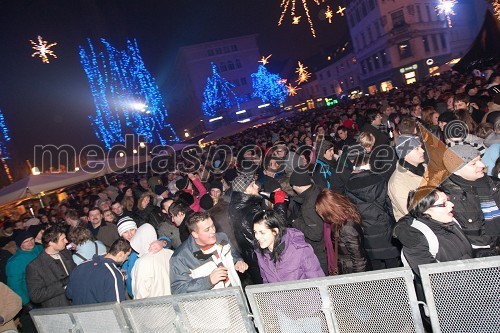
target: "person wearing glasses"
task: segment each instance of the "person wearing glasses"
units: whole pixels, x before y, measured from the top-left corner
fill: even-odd
[[[422,187],[410,192],[408,196],[408,207],[409,213],[399,220],[394,229],[393,235],[403,244],[402,257],[405,266],[410,266],[415,274],[419,275],[419,265],[472,258],[472,247],[453,215],[454,205],[440,188],[428,187]]]

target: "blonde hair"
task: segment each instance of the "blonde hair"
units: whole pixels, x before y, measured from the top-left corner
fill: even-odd
[[[358,138],[358,141],[361,146],[365,148],[368,147],[372,148],[375,143],[375,139],[374,135],[368,132],[361,132]]]

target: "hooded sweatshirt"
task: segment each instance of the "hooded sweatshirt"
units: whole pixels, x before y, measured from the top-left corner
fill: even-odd
[[[171,295],[170,286],[170,261],[173,251],[168,249],[163,249],[156,253],[149,252],[149,247],[151,243],[157,240],[156,231],[152,225],[146,223],[137,229],[136,233],[130,242],[132,247],[138,254],[138,258],[132,270],[132,291],[134,295],[134,299]]]

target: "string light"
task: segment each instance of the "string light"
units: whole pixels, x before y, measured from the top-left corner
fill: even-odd
[[[57,55],[50,49],[58,43],[54,43],[48,44],[46,40],[45,42],[40,35],[37,39],[39,41],[37,42],[32,41],[34,40],[30,40],[30,41],[33,46],[32,48],[37,51],[32,54],[32,58],[38,55],[42,60],[43,63],[49,63],[49,59],[48,56],[52,56],[53,58],[57,58]]]
[[[280,6],[282,10],[278,23],[279,27],[282,23],[284,17],[290,7],[290,14],[292,18],[292,24],[296,25],[300,23],[301,16],[296,15],[296,0],[282,0]],[[303,7],[305,13],[309,24],[311,33],[313,37],[317,37],[315,31],[311,18],[308,5],[306,0],[301,0]],[[319,0],[313,0],[317,5],[321,5],[320,4]]]
[[[6,162],[6,160],[10,159],[10,156],[7,149],[7,142],[10,142],[11,140],[8,129],[6,125],[4,116],[0,108],[0,136],[1,134],[0,141],[0,160],[4,169],[6,175],[11,183],[13,182],[13,178],[10,172],[9,166]]]
[[[211,63],[212,71],[212,76],[207,78],[207,82],[203,94],[204,99],[202,103],[202,108],[205,116],[210,117],[214,117],[219,110],[231,108],[233,105],[237,104],[239,109],[238,99],[232,89],[236,86],[218,74],[218,69],[214,63]]]
[[[337,12],[335,13],[342,15],[340,16],[344,16],[344,12],[346,9],[346,7],[343,7],[339,6]]]
[[[299,84],[304,83],[302,82],[307,82],[311,75],[307,70],[308,67],[305,67],[299,60],[298,63],[298,67],[295,72],[298,74],[298,79],[295,81]]]
[[[282,79],[276,74],[270,73],[264,65],[260,65],[258,69],[257,73],[251,74],[253,91],[252,97],[260,98],[262,102],[271,104],[273,106],[277,106],[284,102],[286,98],[288,91],[286,86],[282,83]]]
[[[332,23],[333,13],[333,12],[330,8],[330,6],[327,6],[327,10],[325,12],[325,16],[329,23]]]
[[[172,137],[172,141],[180,141],[171,125],[166,121],[168,114],[157,85],[144,64],[136,41],[127,41],[125,50],[117,50],[104,39],[100,39],[104,47],[104,51],[96,53],[90,39],[88,51],[80,45],[80,61],[89,81],[90,89],[94,99],[95,109],[95,115],[89,116],[97,138],[109,149],[115,144],[124,143],[125,135],[131,132],[146,139],[149,143],[165,145],[169,142],[163,137]]]
[[[300,90],[302,89],[296,86],[293,86],[290,82],[286,87],[288,91],[288,95],[291,96],[295,96],[297,94],[298,90]]]
[[[262,59],[259,61],[257,61],[263,64],[261,65],[265,65],[269,63],[269,58],[273,55],[271,54],[266,57],[262,56]]]
[[[454,15],[455,15],[453,8],[457,2],[457,0],[439,0],[440,3],[435,7],[438,16],[443,15],[446,17],[447,23],[450,28],[452,27],[451,17],[449,16]]]

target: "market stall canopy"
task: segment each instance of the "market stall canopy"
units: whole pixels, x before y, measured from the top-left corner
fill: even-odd
[[[1,189],[0,192],[0,206],[3,206],[21,201],[43,193],[53,191],[62,188],[80,183],[112,173],[127,169],[138,164],[148,162],[151,158],[147,156],[135,156],[133,157],[127,157],[112,159],[97,159],[88,163],[88,168],[84,167],[85,170],[81,170],[74,172],[41,174],[37,175],[31,175],[12,184]]]

